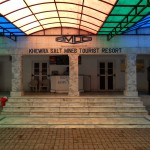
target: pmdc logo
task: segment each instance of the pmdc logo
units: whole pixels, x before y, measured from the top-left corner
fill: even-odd
[[[58,42],[68,43],[72,44],[76,44],[86,42],[92,41],[92,37],[83,35],[72,35],[70,36],[69,35],[65,36],[57,37],[56,40]]]

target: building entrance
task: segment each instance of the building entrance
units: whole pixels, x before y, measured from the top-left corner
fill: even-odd
[[[34,79],[38,80],[39,81],[44,80],[42,79],[47,79],[47,74],[48,76],[47,72],[48,74],[48,66],[47,62],[34,62],[33,65],[33,71]]]
[[[113,90],[114,88],[114,75],[115,77],[114,70],[114,63],[112,62],[100,62],[99,65],[100,82],[100,90]]]
[[[34,62],[33,64],[32,71],[32,75],[34,80],[36,80],[38,85],[37,84],[37,88],[39,91],[43,90],[44,86],[43,84],[46,82],[50,82],[48,80],[48,63],[46,62]],[[47,83],[47,87],[45,84],[45,87],[48,91],[49,85],[49,83]]]

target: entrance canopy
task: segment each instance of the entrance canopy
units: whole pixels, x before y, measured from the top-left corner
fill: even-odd
[[[60,27],[60,28],[67,27],[74,28],[78,29],[80,35],[80,30],[84,30],[91,34],[103,34],[108,35],[108,39],[111,39],[114,35],[123,33],[131,27],[136,23],[145,17],[150,11],[150,6],[149,8],[150,1],[146,0],[86,0],[0,0],[0,33],[4,35],[8,35],[8,34],[16,36],[19,35],[31,35],[35,32],[53,28]]]

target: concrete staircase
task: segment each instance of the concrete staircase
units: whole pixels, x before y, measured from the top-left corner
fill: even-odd
[[[109,97],[103,96],[97,97],[99,96],[93,97],[58,97],[38,96],[25,96],[21,97],[10,97],[6,105],[3,109],[1,113],[1,115],[8,116],[20,116],[45,117],[49,117],[51,118],[56,117],[60,118],[62,117],[71,118],[75,117],[80,118],[87,118],[110,117],[143,117],[148,114],[144,106],[143,107],[143,103],[139,97],[129,97],[119,96]]]

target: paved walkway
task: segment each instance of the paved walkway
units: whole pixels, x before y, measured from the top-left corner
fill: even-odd
[[[149,150],[150,148],[150,129],[127,129],[129,128],[124,129],[120,129],[110,128],[112,129],[104,128],[96,128],[94,129],[90,128],[86,129],[76,128],[69,129],[61,128],[63,129],[55,128],[40,128],[42,129],[36,128],[0,128],[0,150]]]

